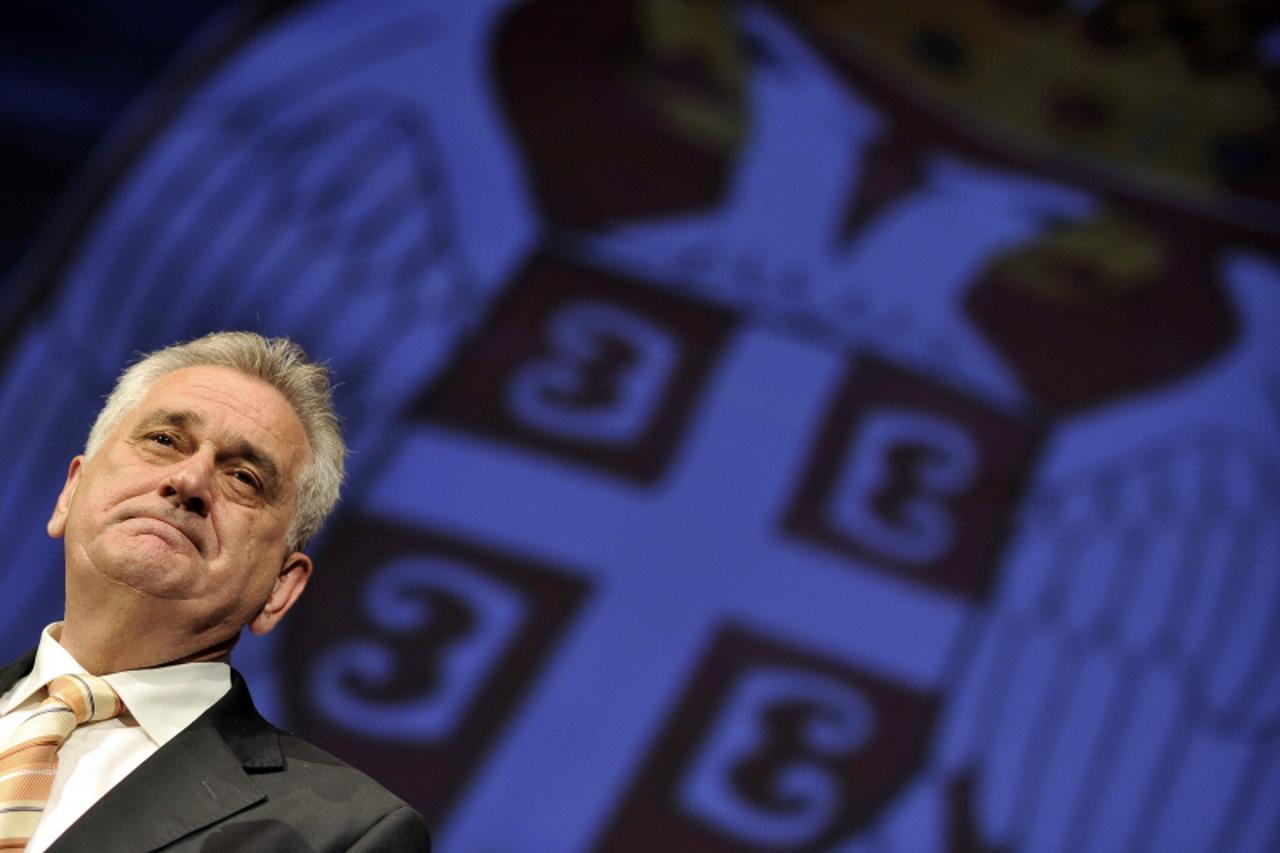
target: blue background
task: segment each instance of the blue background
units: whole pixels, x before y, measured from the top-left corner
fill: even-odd
[[[16,657],[61,610],[61,554],[43,524],[102,397],[133,354],[224,327],[291,335],[333,366],[353,457],[341,510],[317,545],[317,580],[280,630],[235,652],[265,712],[381,779],[428,815],[441,850],[1271,850],[1279,846],[1280,550],[1276,79],[1280,33],[1273,13],[1242,3],[1206,13],[1154,2],[1132,18],[1117,4],[624,3],[379,3],[52,4],[5,11],[2,291],[0,644]]]

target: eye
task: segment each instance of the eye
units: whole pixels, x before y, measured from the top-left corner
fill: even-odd
[[[256,492],[261,492],[262,488],[259,479],[250,471],[243,469],[236,469],[230,472],[234,479],[251,488]]]
[[[147,440],[164,447],[175,447],[177,442],[174,436],[168,433],[160,432],[147,435]]]

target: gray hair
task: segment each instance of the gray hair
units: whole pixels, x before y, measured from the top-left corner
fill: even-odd
[[[142,401],[153,383],[164,375],[186,367],[209,366],[227,367],[270,384],[284,396],[298,415],[312,451],[310,464],[297,474],[297,506],[288,534],[289,547],[301,550],[321,527],[335,505],[343,478],[346,449],[333,407],[329,372],[325,365],[313,362],[299,345],[285,338],[266,338],[253,332],[217,332],[144,355],[122,373],[91,428],[83,453],[91,458],[111,430]]]

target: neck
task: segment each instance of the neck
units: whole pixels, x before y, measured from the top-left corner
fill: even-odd
[[[95,609],[92,616],[85,616],[76,609],[69,598],[64,619],[54,638],[89,674],[104,675],[122,671],[153,668],[184,663],[208,661],[229,662],[230,653],[239,637],[238,632],[229,637],[218,639],[200,636],[175,638],[167,634],[158,637],[151,627],[157,623],[155,619],[140,620],[116,608],[110,619],[96,618],[105,608]]]

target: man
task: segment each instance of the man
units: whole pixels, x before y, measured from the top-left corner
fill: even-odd
[[[336,503],[346,453],[331,405],[327,372],[292,342],[245,333],[220,333],[155,352],[124,372],[91,429],[83,455],[74,457],[47,528],[50,535],[64,540],[66,591],[65,619],[44,630],[38,649],[0,673],[0,848],[36,851],[151,851],[428,850],[427,832],[420,815],[364,775],[318,749],[269,725],[255,710],[243,681],[227,661],[243,626],[260,635],[272,630],[299,599],[313,568],[303,549]],[[30,734],[47,720],[67,720],[68,736],[48,745],[49,762],[41,763]],[[73,684],[80,702],[65,697],[65,684]]]

